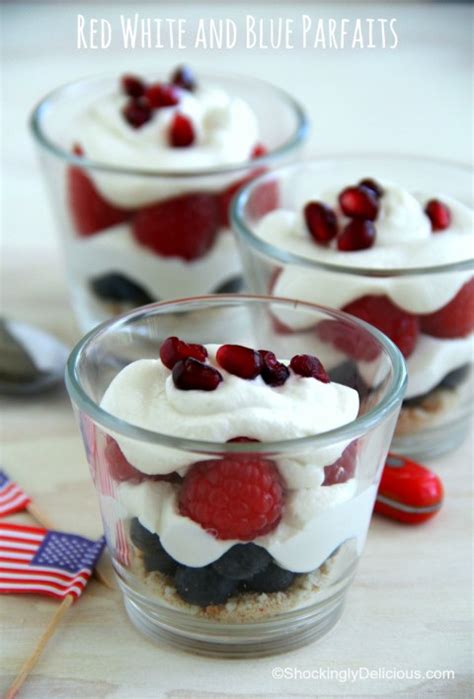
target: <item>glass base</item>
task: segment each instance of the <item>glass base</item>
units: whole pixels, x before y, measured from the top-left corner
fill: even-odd
[[[444,424],[431,429],[400,436],[394,438],[390,448],[390,452],[402,454],[406,456],[421,459],[433,458],[454,450],[460,446],[467,437],[470,422],[472,418],[468,415],[461,418],[457,421]]]
[[[131,621],[137,629],[153,641],[163,642],[185,651],[207,656],[229,658],[249,658],[262,657],[287,652],[312,642],[327,634],[340,618],[343,610],[347,586],[322,603],[306,609],[298,610],[270,619],[254,623],[230,624],[206,622],[191,615],[164,608],[159,610],[120,582],[124,596],[125,607]]]

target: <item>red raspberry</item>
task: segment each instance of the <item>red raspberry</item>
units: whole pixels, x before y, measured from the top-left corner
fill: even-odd
[[[325,478],[322,484],[324,486],[328,486],[345,482],[354,476],[357,458],[357,439],[347,446],[337,461],[330,465],[324,467]]]
[[[203,345],[197,344],[187,343],[174,336],[171,336],[164,340],[160,347],[160,358],[162,362],[170,371],[178,361],[185,359],[188,357],[192,357],[204,363],[208,355],[207,349]]]
[[[178,474],[174,473],[163,475],[148,475],[143,473],[130,464],[114,439],[107,435],[104,456],[110,475],[112,479],[119,482],[128,481],[135,483],[140,483],[146,480],[177,482],[181,480]]]
[[[179,497],[179,507],[182,515],[189,517],[219,539],[237,539],[243,541],[250,541],[271,531],[277,526],[281,516],[284,492],[283,485],[276,466],[272,461],[254,456],[240,455],[236,458],[228,457],[220,459],[202,461],[193,465],[184,478]]]
[[[89,236],[125,221],[130,217],[130,211],[114,206],[103,199],[93,182],[82,168],[74,166],[67,170],[67,196],[73,224],[77,233],[82,236]],[[78,155],[83,155],[82,149],[76,145],[74,152]]]
[[[415,348],[419,333],[419,322],[416,316],[401,309],[391,302],[389,298],[385,296],[366,295],[344,306],[342,310],[363,320],[374,326],[390,338],[397,346],[405,357],[409,357]]]
[[[474,330],[474,276],[470,281],[466,283],[449,303],[434,313],[419,316],[421,332],[437,337],[446,338],[466,337]]]
[[[194,193],[167,199],[139,210],[133,220],[132,229],[133,234],[138,242],[164,257],[178,257],[188,261],[202,257],[212,246],[219,229],[219,214],[217,200],[213,195],[205,193]]]
[[[379,348],[375,341],[368,337],[367,332],[344,322],[329,320],[323,320],[318,323],[316,330],[317,335],[323,342],[333,344],[334,347],[353,359],[364,361],[371,361],[377,358],[379,354]]]

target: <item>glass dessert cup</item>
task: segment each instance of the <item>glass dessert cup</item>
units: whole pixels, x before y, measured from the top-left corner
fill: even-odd
[[[265,153],[261,149],[239,164],[195,168],[181,171],[132,167],[115,156],[113,165],[89,159],[81,144],[81,119],[87,109],[99,99],[117,90],[119,76],[86,79],[61,87],[45,97],[32,113],[31,126],[50,191],[52,205],[64,246],[66,269],[73,306],[81,328],[86,331],[109,318],[143,304],[190,295],[238,292],[242,285],[241,264],[229,223],[228,203],[239,184],[277,164],[293,159],[306,139],[308,127],[304,111],[288,94],[273,86],[252,78],[224,75],[201,75],[202,85],[211,85],[245,101],[256,116]],[[194,240],[179,242],[192,227]]]
[[[347,187],[367,176],[382,181],[398,182],[410,192],[428,192],[440,197],[439,192],[472,207],[471,173],[468,167],[424,158],[386,155],[333,157],[282,169],[256,179],[233,200],[232,223],[238,237],[248,287],[252,292],[290,297],[346,310],[346,306],[366,295],[384,296],[418,320],[421,325],[414,350],[406,358],[408,377],[407,389],[391,450],[423,458],[437,455],[459,446],[467,433],[472,412],[472,332],[434,336],[426,328],[424,304],[438,304],[436,310],[450,318],[452,305],[463,297],[463,313],[474,316],[473,297],[467,298],[473,283],[474,262],[472,258],[453,263],[388,269],[363,267],[362,262],[349,268],[351,252],[347,253],[347,265],[306,257],[306,238],[297,241],[297,253],[280,244],[270,242],[270,234],[264,240],[260,233],[263,217],[254,205],[269,187],[279,194],[276,208],[300,212],[303,223],[303,206],[334,183]],[[335,374],[354,359],[357,349],[335,336],[333,356],[329,367]],[[472,238],[466,236],[466,256],[472,255]],[[364,377],[354,374],[354,382],[360,382]]]
[[[380,476],[399,412],[406,381],[405,365],[397,348],[377,330],[345,314],[306,303],[270,297],[217,295],[149,305],[103,324],[87,335],[72,351],[66,373],[67,386],[79,423],[100,506],[107,542],[129,617],[141,632],[192,652],[229,657],[253,657],[286,651],[324,635],[339,619],[365,540]],[[325,359],[332,354],[327,340],[305,330],[289,335],[281,332],[281,324],[290,319],[330,324],[353,333],[373,348],[378,357],[365,375],[366,384],[358,391],[360,407],[357,418],[339,428],[307,437],[270,442],[207,442],[161,434],[158,414],[155,432],[121,420],[100,406],[105,392],[118,373],[137,359],[158,358],[161,343],[172,334],[196,343],[242,343],[255,347],[270,347],[281,359],[303,350]],[[223,541],[176,511],[157,504],[156,495],[163,488],[179,493],[183,485],[179,474],[173,472],[166,483],[136,470],[137,461],[124,467],[118,443],[143,450],[166,471],[166,464],[180,464],[192,469],[198,462],[209,460],[240,466],[245,459],[263,460],[285,474],[282,517],[274,531],[254,540],[260,553],[267,546],[263,583],[252,576],[229,583],[222,547],[240,543]],[[231,584],[223,599],[210,604],[189,604],[177,586],[178,570],[195,571],[212,568],[220,561],[216,585]],[[276,572],[288,578],[283,587],[266,576]],[[201,391],[188,391],[185,400],[197,400],[196,395],[215,396]],[[149,523],[159,510],[160,527],[153,529]],[[351,382],[351,374],[338,378],[339,383]],[[161,535],[150,541],[150,528]],[[322,477],[313,482],[316,472]]]

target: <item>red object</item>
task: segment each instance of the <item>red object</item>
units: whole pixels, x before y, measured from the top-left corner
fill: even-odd
[[[170,146],[179,148],[191,146],[195,139],[195,131],[192,122],[189,117],[186,116],[177,112],[172,119],[169,134]]]
[[[180,100],[179,92],[175,86],[161,83],[156,83],[147,87],[145,95],[150,105],[153,109],[157,109],[164,107],[174,106],[178,104]]]
[[[170,371],[178,361],[191,357],[203,362],[205,361],[208,355],[206,348],[202,345],[198,344],[187,343],[174,336],[171,336],[164,340],[160,347],[160,358],[162,362]]]
[[[290,367],[293,372],[303,377],[312,377],[324,383],[329,383],[330,379],[321,362],[317,357],[310,355],[304,354],[302,355],[295,355],[290,362]]]
[[[362,186],[369,189],[373,191],[377,198],[381,197],[384,193],[382,186],[372,178],[365,178],[359,182],[359,186]]]
[[[179,66],[174,72],[171,78],[171,82],[185,90],[192,91],[196,88],[196,81],[193,73],[191,69],[187,66]]]
[[[238,345],[223,344],[217,351],[216,359],[220,366],[230,373],[244,379],[254,379],[259,375],[262,367],[262,360],[260,354],[254,350],[250,348]]]
[[[27,594],[40,594],[61,599],[71,594],[75,600],[80,596],[90,577],[95,564],[105,544],[103,537],[96,542],[77,535],[33,527],[2,523],[0,527],[0,593]]]
[[[376,342],[366,331],[361,328],[355,327],[346,322],[324,319],[317,324],[316,328],[316,332],[318,336],[323,342],[330,343],[336,348],[348,356],[358,360],[371,361],[377,358],[380,352],[379,347]]]
[[[273,461],[253,456],[240,455],[235,458],[229,457],[221,459],[202,461],[193,465],[184,478],[179,497],[179,507],[182,515],[190,517],[218,539],[233,539],[248,541],[272,531],[280,521],[283,504],[283,485],[276,466]]]
[[[165,257],[177,257],[189,261],[202,257],[212,246],[219,229],[219,211],[216,197],[211,194],[203,193],[192,193],[167,199],[139,210],[133,220],[132,231],[136,240],[143,245],[152,249],[155,253]]]
[[[474,277],[464,285],[453,299],[446,305],[434,313],[419,316],[421,331],[425,333],[436,337],[447,338],[465,337],[471,333],[474,329]]]
[[[344,306],[342,310],[367,322],[386,334],[397,346],[405,357],[409,357],[415,348],[419,333],[419,322],[417,317],[399,308],[387,296],[366,295]]]
[[[438,476],[423,466],[402,456],[389,454],[383,472],[376,500],[374,511],[379,514],[409,524],[416,524],[421,523],[434,516],[440,510],[443,500],[443,486]]]
[[[339,196],[339,203],[343,212],[348,217],[374,221],[377,215],[379,207],[378,198],[373,189],[362,185],[348,187],[341,192]]]
[[[451,223],[451,213],[449,208],[439,200],[433,199],[428,201],[425,210],[425,212],[431,221],[432,231],[435,232],[441,231],[447,229]]]
[[[344,228],[337,240],[337,246],[339,250],[346,252],[354,252],[372,247],[376,238],[376,229],[371,220],[353,219]]]
[[[227,443],[243,443],[260,442],[260,440],[255,438],[252,438],[244,436],[238,436],[227,440]]]
[[[112,205],[102,198],[95,185],[83,169],[73,166],[67,171],[67,192],[68,202],[74,226],[78,234],[82,236],[89,236],[125,221],[131,216],[129,211]],[[75,153],[80,155],[79,149],[75,147]]]
[[[266,350],[259,350],[260,357],[262,358],[262,366],[261,375],[263,380],[267,385],[276,386],[280,386],[284,384],[289,377],[290,372],[287,366],[280,362],[278,360],[273,352]]]
[[[324,467],[325,478],[322,484],[324,486],[329,486],[346,482],[353,477],[356,469],[357,457],[357,439],[347,446],[337,461],[330,465]]]
[[[113,480],[118,482],[127,481],[139,483],[145,480],[146,476],[129,463],[116,441],[107,435],[104,453],[105,462],[108,468],[108,473]]]
[[[131,127],[137,129],[141,127],[151,119],[152,112],[151,107],[147,99],[143,98],[131,98],[123,109],[123,116]]]
[[[305,223],[314,241],[319,244],[324,245],[331,241],[337,235],[338,229],[336,216],[334,211],[328,206],[320,202],[309,202],[304,208]]]
[[[137,76],[128,74],[121,77],[121,85],[123,92],[127,95],[131,97],[137,98],[143,96],[145,92],[145,85],[142,79]]]
[[[14,482],[10,480],[6,473],[0,470],[0,517],[8,515],[25,509],[31,501],[31,500],[21,488]]]
[[[212,391],[216,389],[223,379],[219,371],[212,367],[202,363],[191,357],[189,357],[176,363],[172,371],[173,384],[180,390],[193,390]]]

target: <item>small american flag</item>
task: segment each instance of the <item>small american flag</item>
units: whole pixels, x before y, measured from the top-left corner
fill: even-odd
[[[6,473],[0,470],[0,516],[4,516],[25,509],[30,502],[30,498],[24,492],[17,484],[10,480]]]
[[[33,527],[4,523],[0,523],[0,593],[33,593],[42,594],[62,599],[70,594],[78,598],[86,585],[105,542],[103,537],[96,542],[80,536]]]

